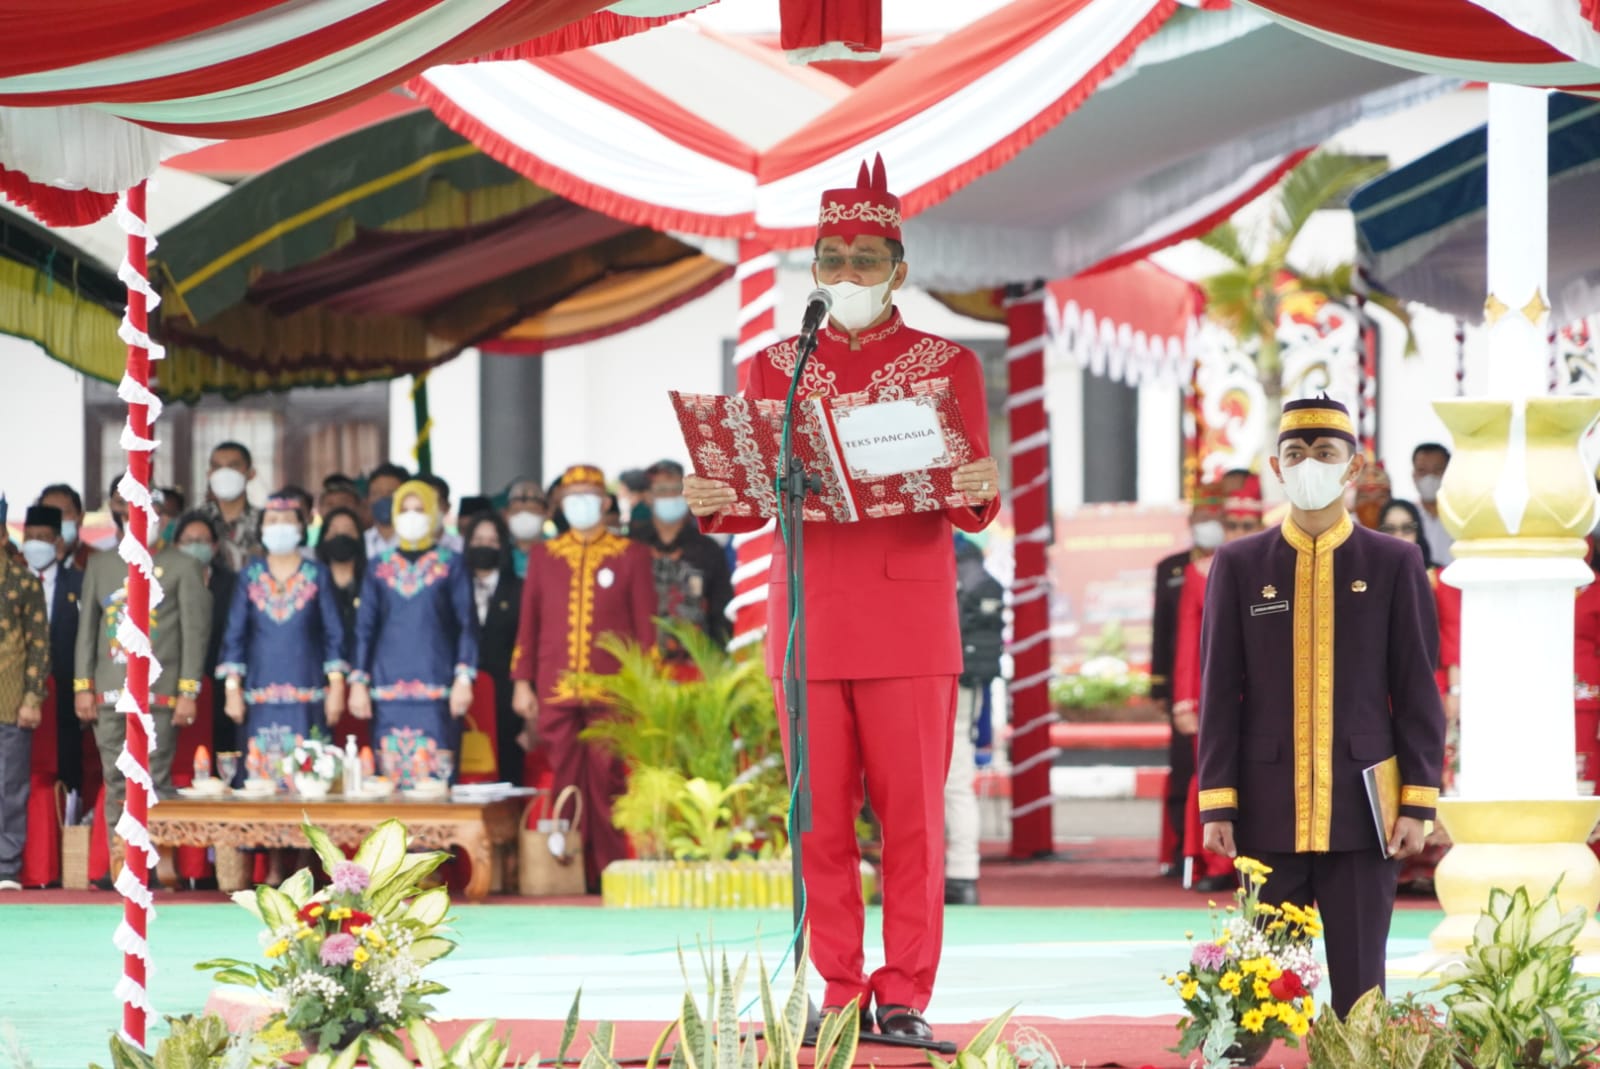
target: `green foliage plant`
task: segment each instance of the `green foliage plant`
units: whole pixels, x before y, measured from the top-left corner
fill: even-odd
[[[1290,262],[1290,251],[1317,211],[1334,204],[1363,183],[1379,176],[1388,168],[1385,162],[1318,150],[1296,166],[1273,191],[1270,209],[1258,233],[1244,234],[1232,219],[1198,239],[1229,262],[1226,268],[1200,282],[1206,294],[1208,316],[1230,329],[1246,348],[1253,348],[1257,373],[1268,403],[1268,425],[1277,426],[1283,388],[1283,367],[1277,332],[1284,301],[1294,293],[1314,293],[1333,302],[1347,303],[1358,291],[1353,266],[1347,262],[1324,272],[1303,271]],[[1416,350],[1406,303],[1382,292],[1369,292],[1364,298],[1395,316],[1406,329],[1408,353]]]
[[[1050,693],[1053,706],[1059,709],[1087,709],[1122,705],[1134,699],[1148,696],[1151,678],[1145,673],[1125,672],[1120,674],[1100,675],[1075,674],[1059,677],[1051,682]]]
[[[1014,1010],[1009,1010],[988,1023],[956,1057],[954,1061],[945,1061],[930,1051],[926,1056],[933,1069],[1018,1069],[1022,1065],[1044,1069],[1039,1060],[1030,1060],[1024,1063],[1019,1060],[1019,1051],[1034,1051],[1045,1059],[1055,1058],[1054,1064],[1060,1063],[1053,1047],[1041,1036],[1029,1033],[1027,1045],[1020,1044],[1016,1050],[1000,1040]]]
[[[1308,1037],[1309,1069],[1365,1069],[1379,1065],[1388,1069],[1453,1069],[1456,1065],[1456,1040],[1438,1010],[1409,998],[1391,1004],[1376,987],[1361,997],[1342,1021],[1328,1006],[1323,1009]]]
[[[1575,971],[1575,941],[1588,916],[1581,906],[1562,912],[1553,888],[1538,904],[1532,904],[1524,887],[1511,892],[1493,888],[1463,961],[1445,966],[1437,991],[1442,989],[1450,1026],[1458,1038],[1462,1063],[1478,1069],[1556,1069],[1592,1065],[1600,1048],[1600,1010],[1594,990],[1585,984]]]
[[[657,625],[686,651],[695,670],[692,678],[661,662],[654,649],[607,634],[598,643],[618,660],[618,672],[585,680],[615,711],[614,715],[585,729],[581,738],[607,746],[622,759],[629,771],[629,788],[613,807],[615,825],[629,835],[641,857],[655,859],[725,859],[736,851],[778,856],[785,849],[788,795],[772,689],[760,658],[729,655],[691,623],[659,619]],[[718,815],[719,826],[706,827],[707,815]]]
[[[645,1066],[659,1065],[669,1043],[674,1043],[668,1060],[669,1069],[798,1069],[807,1031],[808,1004],[806,990],[809,955],[808,937],[794,950],[801,964],[786,1000],[779,1006],[763,962],[758,965],[759,1002],[762,1008],[763,1027],[760,1039],[740,1032],[739,1015],[750,962],[747,957],[733,971],[725,954],[715,957],[704,947],[700,947],[700,963],[705,985],[704,1003],[697,1001],[684,956],[680,950],[679,960],[686,987],[678,1017],[659,1034]],[[854,1001],[841,1012],[824,1016],[818,1027],[810,1062],[817,1069],[851,1069],[859,1043],[860,1028],[859,1007]],[[612,1052],[613,1026],[603,1023],[597,1027],[578,1069],[621,1069]],[[566,1053],[579,1028],[579,1005],[576,999],[567,1017],[556,1065],[566,1064]]]

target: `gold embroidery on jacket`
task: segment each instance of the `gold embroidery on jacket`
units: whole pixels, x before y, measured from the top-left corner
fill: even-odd
[[[629,541],[607,531],[592,542],[586,542],[570,531],[544,544],[551,555],[567,564],[571,572],[568,595],[568,642],[567,665],[559,674],[550,698],[557,700],[593,701],[601,697],[595,685],[590,681],[596,575],[606,562],[621,557],[627,550]]]
[[[1334,551],[1348,539],[1354,526],[1346,514],[1336,526],[1314,540],[1286,518],[1281,528],[1284,538],[1296,551],[1294,619],[1294,771],[1296,851],[1327,851],[1331,840],[1333,780],[1334,614]]]

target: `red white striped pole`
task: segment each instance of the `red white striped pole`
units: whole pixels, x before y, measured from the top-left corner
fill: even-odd
[[[741,392],[748,384],[750,361],[759,353],[782,339],[776,327],[778,257],[766,244],[752,239],[741,239],[735,276],[740,292],[739,331],[734,360]],[[733,536],[738,562],[732,578],[735,594],[726,611],[733,624],[730,652],[760,641],[766,633],[768,572],[771,564],[775,525],[771,522],[758,531]]]
[[[1006,302],[1009,336],[1007,353],[1012,505],[1014,528],[1013,635],[1010,647],[1014,673],[1009,686],[1010,701],[1012,788],[1012,857],[1024,858],[1053,853],[1053,800],[1049,776],[1057,753],[1050,740],[1050,726],[1057,718],[1050,705],[1048,683],[1052,677],[1046,548],[1051,532],[1049,492],[1049,432],[1044,400],[1046,322],[1043,286],[1013,289]]]
[[[117,394],[128,404],[128,415],[121,443],[128,456],[128,469],[117,490],[128,504],[128,524],[118,551],[128,565],[127,610],[119,623],[118,640],[128,654],[126,684],[116,708],[126,716],[126,743],[116,765],[126,778],[126,805],[114,829],[125,845],[125,862],[115,884],[124,900],[124,915],[112,941],[124,954],[124,973],[115,990],[123,1005],[123,1036],[143,1050],[151,1007],[148,992],[148,932],[153,913],[149,876],[159,859],[148,833],[148,810],[157,803],[148,758],[155,745],[154,721],[150,714],[150,686],[162,671],[150,647],[150,613],[162,598],[148,546],[148,534],[159,523],[150,492],[153,450],[157,446],[150,429],[160,415],[161,403],[150,389],[150,361],[162,359],[164,351],[148,339],[148,314],[160,301],[147,277],[147,252],[155,246],[146,221],[146,184],[141,182],[126,193],[116,214],[128,236],[127,256],[118,272],[127,289],[127,310],[118,334],[128,345],[127,368]]]

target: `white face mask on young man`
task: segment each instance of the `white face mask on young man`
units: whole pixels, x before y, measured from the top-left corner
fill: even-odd
[[[1284,465],[1280,468],[1287,498],[1294,506],[1304,511],[1316,511],[1331,505],[1344,491],[1350,475],[1350,461],[1327,463],[1308,458],[1292,466]]]
[[[244,494],[247,482],[245,475],[233,468],[219,468],[209,474],[208,484],[214,497],[219,501],[230,502],[236,500]]]
[[[1225,529],[1223,523],[1218,520],[1203,520],[1193,524],[1191,530],[1193,540],[1196,548],[1203,550],[1215,550],[1223,544],[1225,537]]]

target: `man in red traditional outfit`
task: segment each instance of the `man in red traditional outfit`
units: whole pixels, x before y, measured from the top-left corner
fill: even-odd
[[[610,862],[627,857],[627,841],[611,822],[611,804],[624,779],[615,756],[603,746],[579,740],[581,730],[610,712],[589,677],[617,672],[617,660],[597,645],[598,637],[611,633],[652,647],[656,604],[652,557],[648,547],[610,533],[603,523],[604,475],[592,466],[578,464],[562,475],[551,504],[565,515],[569,530],[553,540],[532,544],[522,593],[518,637],[512,660],[513,710],[531,723],[552,769],[554,793],[574,785],[583,799],[586,884],[591,894],[599,891],[601,873]]]
[[[887,1034],[926,1038],[932,1033],[922,1015],[932,994],[942,943],[944,840],[943,792],[951,751],[958,678],[962,670],[952,526],[976,533],[997,513],[998,468],[988,453],[987,411],[980,363],[972,351],[905,325],[891,299],[907,278],[899,200],[889,193],[881,157],[870,174],[864,164],[856,187],[823,193],[813,275],[834,301],[802,380],[800,394],[833,396],[873,389],[881,400],[906,395],[916,383],[945,379],[958,403],[976,460],[954,472],[954,488],[983,504],[839,524],[812,521],[805,524],[807,659],[801,669],[808,684],[809,732],[808,762],[815,826],[801,841],[814,964],[826,982],[823,1010],[832,1013],[857,1000],[866,1022],[869,1003],[877,1002],[876,1025]],[[883,828],[884,965],[869,978],[864,970],[860,853],[854,826],[866,790]],[[753,530],[762,520],[726,515],[737,493],[721,481],[689,476],[684,493],[707,533]],[[797,363],[797,340],[792,338],[767,349],[752,361],[746,396],[783,399]],[[775,681],[782,679],[788,598],[782,546],[773,555],[769,591],[768,672]]]
[[[1196,746],[1201,685],[1201,638],[1206,585],[1213,555],[1196,555],[1188,566],[1178,609],[1177,642],[1172,685],[1174,729],[1183,733],[1192,749]],[[1191,775],[1186,796],[1185,825],[1183,840],[1185,886],[1208,893],[1234,888],[1236,880],[1232,858],[1203,848],[1203,827],[1199,819],[1198,782]],[[1259,478],[1251,473],[1225,478],[1223,483],[1200,487],[1197,509],[1203,501],[1222,510],[1221,524],[1224,543],[1230,543],[1260,531],[1264,519]]]

